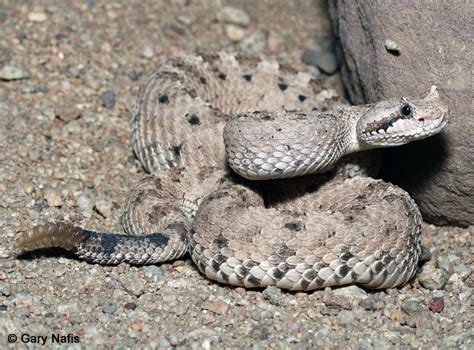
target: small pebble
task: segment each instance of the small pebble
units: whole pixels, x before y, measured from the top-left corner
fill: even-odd
[[[218,12],[217,17],[218,21],[222,23],[228,23],[238,25],[245,27],[250,24],[250,18],[248,14],[244,11],[240,9],[233,7],[228,6],[223,8]]]
[[[11,295],[11,291],[8,287],[4,286],[0,286],[0,295],[8,297]]]
[[[443,268],[451,274],[453,273],[453,264],[449,258],[449,257],[445,255],[442,255],[437,257],[438,266],[439,268]]]
[[[282,42],[281,38],[275,34],[271,33],[270,34],[266,40],[266,46],[268,51],[271,52],[278,52]]]
[[[91,199],[87,196],[83,194],[82,194],[78,196],[76,200],[76,204],[80,209],[84,210],[88,210],[92,209],[93,205]]]
[[[443,268],[437,268],[428,263],[422,266],[419,276],[418,274],[418,279],[420,283],[424,288],[432,290],[439,289],[443,289],[447,282],[449,278],[449,273]]]
[[[47,20],[47,16],[46,13],[42,12],[30,12],[28,15],[28,20],[32,22],[43,22]]]
[[[206,324],[211,324],[215,322],[216,320],[216,318],[213,313],[207,313],[202,315],[201,316],[201,323]]]
[[[102,306],[102,312],[106,314],[112,314],[117,310],[117,306],[115,303],[111,302],[105,302]]]
[[[222,301],[207,301],[201,304],[201,309],[211,311],[217,314],[224,315],[226,315],[229,309],[230,305]]]
[[[56,267],[54,270],[54,276],[59,277],[63,276],[64,275],[65,275],[68,270],[67,268],[61,267]]]
[[[337,295],[331,294],[329,295],[324,297],[324,303],[327,307],[332,308],[349,310],[352,309],[352,304],[350,300],[346,297],[341,295]]]
[[[80,309],[77,303],[67,303],[63,304],[59,304],[57,307],[58,312],[60,313],[67,314],[76,313],[80,312]]]
[[[64,202],[59,194],[53,190],[47,190],[45,193],[45,200],[50,207],[58,207],[62,206]]]
[[[132,323],[130,327],[134,330],[137,331],[141,330],[142,329],[144,324],[141,322],[135,322],[137,323]]]
[[[178,22],[184,25],[189,26],[192,22],[191,18],[187,16],[183,15],[178,15],[176,18]]]
[[[14,299],[14,304],[18,307],[30,307],[34,305],[36,301],[36,299],[35,297],[31,295],[21,294],[17,294]]]
[[[388,39],[386,41],[385,39],[384,45],[387,51],[395,55],[400,55],[400,47],[398,43],[392,40]]]
[[[131,81],[135,81],[139,80],[141,76],[141,72],[138,71],[134,69],[132,70],[128,73],[128,76]]]
[[[454,348],[463,349],[469,349],[468,347],[464,348],[459,347],[461,346],[462,341],[463,343],[466,336],[463,331],[462,333],[450,335],[444,338],[443,341],[443,345],[448,349]]]
[[[269,286],[265,288],[265,289],[262,293],[263,297],[267,300],[272,304],[275,305],[282,305],[286,304],[287,300],[287,299],[286,295],[282,293],[281,289],[278,288],[273,286]]]
[[[439,313],[442,311],[443,311],[445,305],[444,302],[444,298],[442,297],[434,297],[432,298],[431,298],[428,304],[428,308],[432,311],[438,313]]]
[[[447,256],[449,260],[454,266],[457,265],[462,264],[462,259],[458,256],[454,254],[448,254],[448,256]]]
[[[472,300],[472,294],[471,290],[468,290],[459,294],[459,299],[461,302],[461,304],[464,304],[471,305]]]
[[[106,218],[111,216],[112,214],[113,205],[112,202],[105,200],[102,199],[95,202],[95,206],[94,206],[97,212],[101,215]]]
[[[370,296],[367,298],[363,299],[359,301],[359,305],[366,310],[379,310],[384,308],[385,304],[382,300],[376,300],[374,297]]]
[[[41,109],[41,114],[48,118],[52,120],[55,117],[54,108],[50,106],[45,106],[45,107]]]
[[[238,42],[242,40],[245,37],[246,31],[240,27],[230,24],[224,27],[224,31],[226,35],[230,40],[234,42]]]
[[[167,286],[178,289],[191,289],[196,287],[196,283],[194,279],[188,278],[175,278],[168,281],[167,282]]]
[[[171,345],[169,341],[165,338],[161,338],[159,341],[159,346],[163,348],[170,348]]]
[[[55,105],[54,108],[54,113],[56,117],[65,122],[70,122],[77,119],[81,116],[81,110],[77,107],[77,102],[74,97],[70,96],[61,97]]]
[[[470,274],[466,280],[466,285],[470,288],[474,288],[474,274]]]
[[[411,316],[420,313],[422,310],[422,308],[419,301],[417,300],[412,299],[404,302],[401,305],[401,309],[406,313]]]
[[[267,340],[270,334],[270,332],[268,328],[264,326],[260,325],[255,325],[250,331],[248,335],[251,339],[263,341],[263,340]]]
[[[124,309],[129,310],[135,310],[137,306],[135,303],[127,303],[124,305]]]
[[[103,106],[109,109],[113,108],[115,104],[115,92],[112,90],[108,90],[101,95],[100,98],[102,102]]]
[[[337,315],[337,319],[343,324],[347,324],[345,325],[351,324],[354,322],[355,318],[354,312],[347,310],[341,310]]]
[[[31,77],[30,73],[24,65],[20,63],[16,62],[10,62],[2,67],[0,70],[0,80],[9,81],[24,79],[27,79]]]
[[[143,276],[149,281],[153,283],[155,283],[165,278],[165,275],[161,267],[154,265],[144,266],[145,275]]]
[[[2,271],[0,271],[0,281],[6,280],[8,278],[8,274],[6,272]]]
[[[145,286],[145,281],[141,274],[138,272],[131,272],[126,274],[120,275],[119,280],[121,284],[125,291],[134,296],[138,297],[142,294],[143,294]]]
[[[246,31],[246,37],[240,42],[239,43],[239,49],[248,52],[262,51],[265,50],[266,42],[265,34],[261,31],[257,31],[250,34],[249,33],[248,35]]]
[[[334,316],[338,314],[339,310],[339,309],[331,307],[329,307],[325,305],[319,307],[319,313],[324,316]]]
[[[314,335],[315,338],[326,338],[330,336],[331,332],[330,330],[326,329],[317,329],[319,330],[315,330]]]
[[[0,312],[4,312],[9,310],[8,309],[7,305],[1,304],[0,305]]]
[[[263,311],[262,313],[261,311],[260,317],[262,320],[274,318],[272,317],[274,316],[272,312],[268,311]]]
[[[348,299],[352,304],[357,303],[361,300],[366,298],[367,296],[367,292],[361,288],[357,286],[353,285],[349,286],[348,286],[340,288],[334,289],[331,294],[337,296],[342,296]]]
[[[0,245],[0,259],[6,259],[10,257],[10,253],[7,249],[6,247],[1,247]],[[4,226],[1,223],[0,222],[0,227]]]
[[[456,265],[454,265],[453,270],[453,271],[456,275],[457,273],[464,281],[471,273],[471,269],[467,266],[462,263]]]
[[[155,51],[152,46],[146,45],[143,48],[142,53],[142,57],[149,59],[150,59],[155,56]]]

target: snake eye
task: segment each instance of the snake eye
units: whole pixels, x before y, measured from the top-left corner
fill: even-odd
[[[410,117],[412,114],[412,109],[410,105],[408,104],[404,104],[401,108],[401,114],[405,117]]]

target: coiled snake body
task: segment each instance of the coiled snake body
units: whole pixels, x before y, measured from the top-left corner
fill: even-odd
[[[208,278],[224,283],[248,287],[274,286],[295,290],[304,290],[355,283],[372,288],[383,288],[403,285],[414,275],[420,255],[420,215],[416,205],[406,192],[393,185],[359,175],[365,172],[364,168],[343,156],[357,151],[402,144],[438,133],[447,123],[447,108],[440,101],[435,86],[426,98],[412,101],[398,98],[364,106],[344,105],[332,90],[328,90],[305,74],[271,61],[228,54],[216,54],[165,60],[141,88],[133,117],[132,145],[137,156],[150,175],[141,180],[130,194],[123,220],[126,235],[91,232],[65,223],[48,224],[35,227],[18,238],[17,247],[21,251],[50,246],[57,246],[72,250],[81,258],[95,263],[110,264],[125,262],[136,264],[152,264],[177,258],[188,252],[198,267]]]

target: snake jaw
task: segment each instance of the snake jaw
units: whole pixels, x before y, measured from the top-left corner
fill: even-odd
[[[413,141],[420,140],[438,133],[445,127],[448,121],[448,108],[444,103],[440,101],[438,92],[436,86],[432,86],[430,92],[424,99],[409,101],[407,99],[383,101],[369,107],[359,120],[357,124],[357,132],[359,139],[368,144],[377,147],[385,147],[402,145]]]

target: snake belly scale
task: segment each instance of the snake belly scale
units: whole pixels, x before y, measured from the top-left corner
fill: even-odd
[[[417,206],[405,191],[393,185],[365,176],[362,167],[345,160],[349,154],[374,148],[394,146],[427,137],[440,131],[447,123],[447,108],[440,100],[435,86],[424,99],[397,98],[363,106],[348,106],[332,91],[307,75],[270,60],[223,53],[164,60],[140,89],[132,122],[132,146],[142,165],[150,174],[139,181],[130,193],[122,220],[126,234],[111,234],[85,230],[66,223],[51,223],[37,226],[23,233],[16,241],[19,252],[44,247],[55,246],[74,251],[78,257],[94,263],[113,264],[124,262],[135,264],[153,264],[178,258],[188,252],[201,272],[212,280],[237,286],[262,287],[270,285],[293,290],[308,290],[354,283],[371,288],[385,288],[403,285],[414,276],[421,255],[420,234],[421,217]]]

